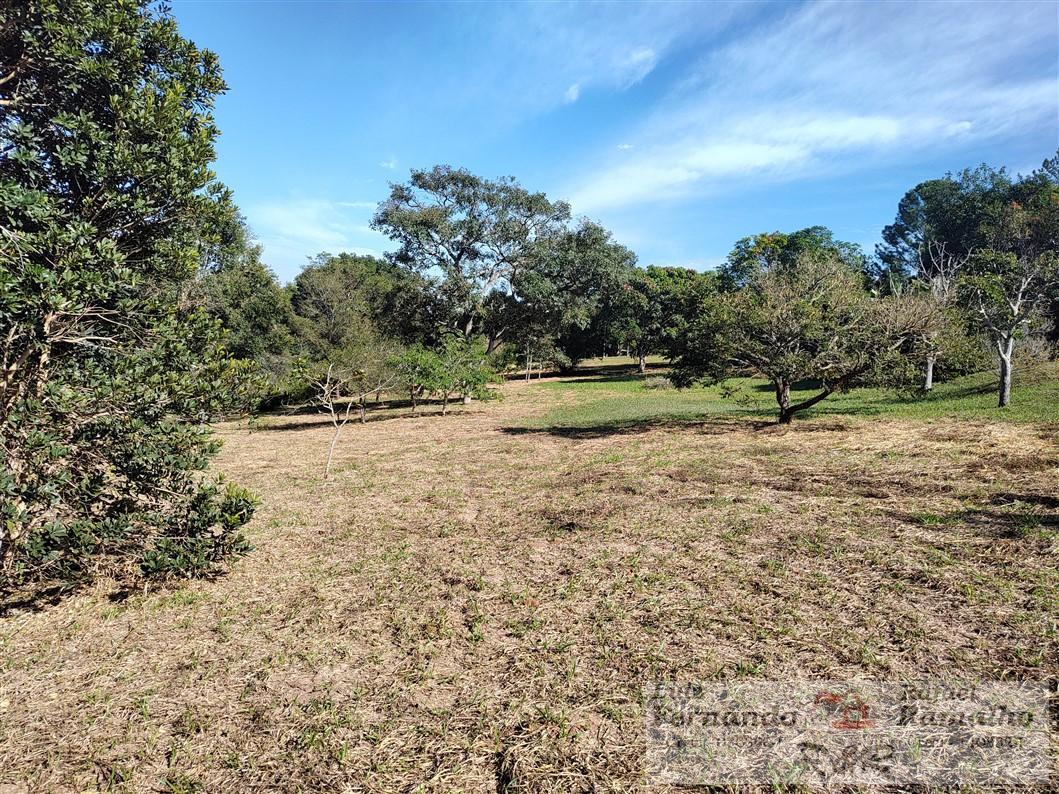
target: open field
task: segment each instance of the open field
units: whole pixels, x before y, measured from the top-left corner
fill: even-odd
[[[251,433],[243,422],[221,427],[226,445],[216,465],[265,498],[248,531],[256,550],[219,579],[119,595],[107,581],[54,607],[0,618],[0,791],[106,788],[141,791],[623,791],[643,786],[643,684],[657,680],[757,676],[1055,677],[1059,671],[1059,395],[1054,377],[1016,389],[1013,408],[999,422],[986,376],[942,387],[928,402],[898,402],[880,391],[838,396],[786,430],[771,426],[771,394],[743,383],[751,402],[739,406],[715,390],[649,391],[620,372],[507,384],[502,402],[459,406],[447,417],[394,410],[363,426],[350,423],[338,447],[333,481],[321,479],[331,428],[321,416],[270,417]]]
[[[669,422],[698,418],[704,414],[726,413],[769,420],[776,418],[776,404],[771,385],[762,380],[734,378],[719,386],[681,390],[652,390],[643,388],[643,379],[631,370],[632,359],[614,357],[585,363],[598,374],[584,378],[557,378],[541,384],[562,394],[571,393],[583,399],[559,405],[535,421],[540,425],[573,426],[610,426],[649,420]],[[833,395],[798,417],[846,416],[851,417],[903,417],[911,419],[957,419],[981,421],[1059,422],[1059,368],[1054,364],[1037,364],[1015,371],[1019,398],[1003,411],[997,411],[996,373],[979,373],[937,385],[929,397],[901,394],[882,388],[861,389]],[[807,382],[792,389],[792,402],[815,395],[815,385]],[[666,366],[661,358],[650,359],[648,376],[665,374]]]

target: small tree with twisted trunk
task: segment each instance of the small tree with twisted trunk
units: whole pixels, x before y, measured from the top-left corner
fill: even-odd
[[[703,303],[682,344],[673,380],[680,386],[702,379],[718,381],[738,373],[751,373],[765,377],[771,382],[779,410],[778,421],[783,425],[831,395],[879,380],[881,372],[922,353],[924,341],[939,323],[937,308],[932,302],[913,297],[874,298],[863,289],[861,275],[838,257],[827,253],[805,254],[790,262],[768,265],[752,275],[740,290]],[[806,400],[791,402],[791,387],[802,381],[818,381],[820,390]]]
[[[302,360],[296,368],[295,378],[310,387],[312,394],[311,402],[323,413],[327,415],[334,431],[329,446],[325,469],[325,479],[330,479],[335,450],[343,430],[356,413],[361,423],[366,423],[369,409],[368,398],[396,387],[399,383],[399,373],[390,361],[398,347],[393,343],[368,332],[344,347],[333,349],[327,359],[311,364]]]
[[[367,423],[367,396],[380,392],[390,387],[396,380],[396,374],[392,374],[384,379],[369,379],[363,370],[345,371],[331,363],[322,375],[311,380],[311,384],[314,394],[313,401],[323,413],[327,414],[334,430],[329,446],[325,467],[325,479],[330,479],[335,451],[342,432],[352,417],[354,408],[358,410],[361,423]]]

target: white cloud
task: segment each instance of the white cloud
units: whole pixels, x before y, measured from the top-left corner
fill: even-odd
[[[1056,89],[1056,30],[1053,4],[879,4],[820,3],[804,6],[744,32],[742,37],[708,54],[634,129],[623,134],[622,156],[604,157],[567,190],[576,210],[587,211],[710,192],[745,179],[787,178],[856,166],[867,158],[886,158],[939,146],[1012,134],[1030,124],[1054,123],[1059,106]]]
[[[388,170],[392,170],[396,169],[398,164],[396,158],[391,158],[386,160],[379,162],[379,166],[383,168]]]
[[[476,47],[463,51],[460,67],[430,83],[431,95],[443,96],[448,107],[458,104],[489,114],[491,119],[509,123],[577,101],[589,91],[624,91],[646,79],[671,52],[720,31],[733,17],[749,12],[742,4],[622,3],[496,3],[470,5],[461,11],[467,34],[476,36]],[[496,75],[499,79],[467,80],[467,73]],[[481,29],[490,31],[488,37],[480,37]]]
[[[304,265],[309,257],[321,252],[351,252],[379,256],[388,246],[388,239],[367,225],[376,203],[363,201],[334,201],[322,199],[295,199],[258,203],[245,208],[249,225],[264,249],[264,260],[275,269],[281,280],[290,281]]]
[[[658,57],[655,51],[648,47],[641,47],[630,53],[621,64],[618,70],[620,76],[620,82],[626,87],[636,84],[645,78],[657,65]]]
[[[634,148],[633,144],[626,143],[622,143],[615,146],[619,150],[626,151]]]

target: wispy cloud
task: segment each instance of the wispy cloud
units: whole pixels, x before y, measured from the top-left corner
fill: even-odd
[[[1027,124],[1055,123],[1057,114],[1055,6],[1050,3],[901,4],[821,3],[804,6],[746,31],[742,36],[703,58],[634,130],[623,133],[622,156],[600,161],[567,190],[576,210],[590,211],[713,191],[736,180],[791,177],[853,166],[860,160],[1005,135]]]
[[[391,158],[386,160],[379,162],[379,166],[385,169],[389,170],[393,170],[397,168],[398,163],[395,158]]]
[[[621,63],[618,72],[625,86],[629,86],[639,82],[647,76],[655,67],[658,61],[658,57],[655,51],[648,47],[641,47],[629,53]]]
[[[284,281],[290,281],[305,264],[308,257],[324,251],[332,253],[348,252],[378,255],[389,246],[387,238],[371,229],[368,222],[376,203],[364,201],[334,201],[322,199],[294,199],[253,204],[246,208],[249,225],[264,248],[264,258]]]
[[[690,41],[702,38],[723,28],[730,19],[746,12],[740,4],[624,3],[523,3],[515,4],[480,4],[463,13],[469,30],[490,29],[491,35],[477,46],[471,59],[503,79],[465,83],[461,87],[446,86],[444,95],[486,105],[494,111],[523,117],[577,101],[593,91],[624,91],[645,79],[669,53]]]

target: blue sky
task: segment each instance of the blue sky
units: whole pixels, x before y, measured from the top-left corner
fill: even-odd
[[[983,161],[1027,172],[1059,147],[1059,5],[1055,2],[624,3],[618,4],[502,3],[178,2],[173,10],[184,34],[219,54],[231,91],[219,100],[218,174],[231,186],[265,252],[265,259],[286,282],[318,251],[384,252],[389,242],[368,227],[373,208],[410,169],[448,162],[486,176],[515,175],[526,187],[572,201],[574,212],[600,221],[639,255],[639,263],[713,267],[742,235],[821,224],[870,251],[904,191],[919,181]]]

